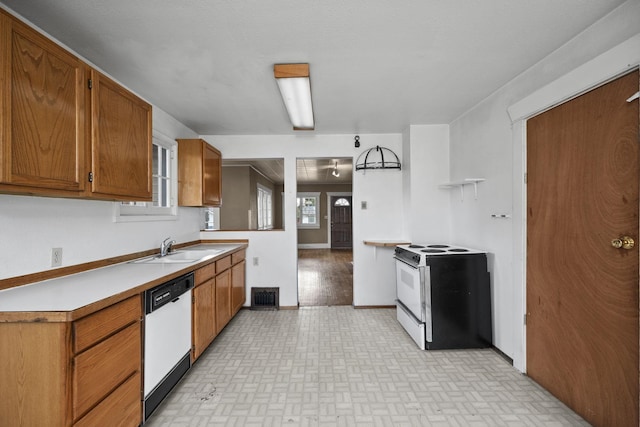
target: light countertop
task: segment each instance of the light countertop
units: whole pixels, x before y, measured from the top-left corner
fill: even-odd
[[[400,245],[406,245],[412,243],[405,240],[397,239],[369,239],[364,241],[365,246],[366,245],[380,247],[394,247]]]
[[[70,275],[12,288],[0,291],[0,313],[5,312],[70,312],[118,295],[127,293],[133,289],[152,283],[177,273],[187,273],[246,246],[242,244],[198,244],[187,249],[220,249],[224,251],[206,261],[189,263],[141,263],[125,262]]]

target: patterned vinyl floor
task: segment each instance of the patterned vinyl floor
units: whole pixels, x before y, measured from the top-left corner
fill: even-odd
[[[532,427],[587,426],[586,422],[530,379],[521,374],[492,349],[421,352],[395,320],[395,309],[354,309],[348,306],[336,306],[277,311],[241,311],[223,331],[146,423],[144,427],[265,426],[339,426],[352,427],[415,426]]]

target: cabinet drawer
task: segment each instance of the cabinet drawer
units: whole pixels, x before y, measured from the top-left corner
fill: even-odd
[[[73,323],[74,341],[74,353],[78,353],[117,331],[134,322],[138,321],[141,317],[141,303],[140,296],[138,295],[117,304],[113,305],[81,319]]]
[[[195,277],[195,287],[207,281],[215,276],[216,268],[216,263],[212,261],[212,263],[201,268],[195,271],[194,275]]]
[[[236,252],[231,255],[232,257],[232,264],[236,264],[244,259],[245,259],[246,253],[245,249],[240,251]]]
[[[141,374],[137,372],[127,380],[92,410],[75,424],[74,427],[87,427],[102,426],[125,427],[134,427],[140,425],[142,416],[141,393]]]
[[[216,262],[216,271],[218,274],[223,271],[231,267],[231,256],[227,256],[217,261]]]
[[[140,371],[141,353],[141,323],[137,322],[84,352],[74,358],[73,371],[73,420],[77,419],[122,383],[135,372]]]

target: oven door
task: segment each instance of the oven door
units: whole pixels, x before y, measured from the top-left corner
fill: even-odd
[[[397,300],[420,322],[426,322],[424,310],[425,306],[425,298],[422,285],[424,282],[424,267],[416,267],[411,265],[400,259],[395,258],[396,270],[396,284]]]

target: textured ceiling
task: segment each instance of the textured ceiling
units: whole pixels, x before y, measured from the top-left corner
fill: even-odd
[[[409,0],[398,2],[383,0],[244,0],[224,1],[202,0],[179,1],[171,0],[0,0],[4,4],[15,11],[139,94],[200,134],[287,134],[292,132],[273,75],[273,63],[308,62],[310,67],[317,133],[400,133],[410,124],[448,123],[623,2],[619,0],[545,0],[525,1],[503,0]]]

